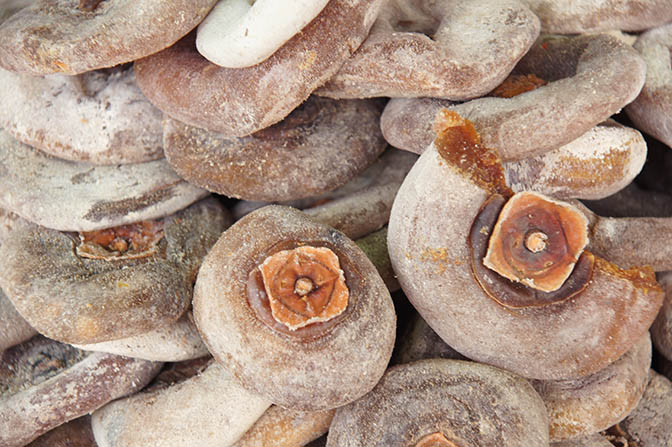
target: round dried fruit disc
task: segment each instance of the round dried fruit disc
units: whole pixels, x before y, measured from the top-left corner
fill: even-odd
[[[110,67],[142,58],[170,46],[199,24],[218,0],[147,0],[140,2],[133,0],[95,0],[65,1],[38,0],[29,6],[14,14],[0,26],[0,65],[8,70],[37,75],[56,73],[77,74],[100,68]]]
[[[382,375],[391,355],[394,342],[396,317],[388,290],[374,267],[363,252],[351,241],[335,230],[313,221],[299,211],[286,207],[268,206],[245,216],[224,233],[207,256],[199,273],[194,294],[194,317],[204,341],[217,360],[229,368],[242,385],[263,395],[275,403],[284,407],[308,411],[335,408],[359,398],[371,389]],[[343,274],[348,292],[347,308],[339,315],[327,315],[328,320],[292,330],[271,315],[267,292],[293,286],[285,280],[297,281],[289,263],[287,274],[277,274],[269,284],[262,281],[259,266],[271,255],[303,246],[328,248],[337,256],[342,272],[338,273],[326,267],[320,259],[305,262],[315,267],[307,276],[316,283],[335,288],[336,278]],[[294,296],[285,297],[284,293],[275,299],[298,315],[309,315],[303,300]],[[316,308],[320,305],[310,295],[305,301]],[[316,298],[325,298],[318,292]]]
[[[163,158],[162,130],[161,123],[162,113],[147,100],[136,85],[132,66],[93,71],[74,76],[54,75],[40,77],[14,73],[0,69],[0,100],[4,106],[0,110],[0,125],[20,141],[59,158],[101,164],[114,164],[137,163]]]
[[[43,226],[63,231],[91,231],[149,219],[159,218],[180,210],[209,194],[205,190],[189,184],[176,175],[165,159],[137,164],[114,166],[99,166],[56,159],[17,141],[4,131],[0,132],[0,206],[28,220]]]

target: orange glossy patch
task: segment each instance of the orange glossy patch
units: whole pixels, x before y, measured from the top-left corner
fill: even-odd
[[[318,322],[328,321],[340,314],[347,308],[349,293],[338,257],[333,251],[325,247],[302,246],[293,249],[280,251],[266,258],[259,268],[261,272],[265,290],[269,300],[273,318],[293,330]]]
[[[472,122],[462,117],[454,111],[443,109],[437,114],[434,126],[436,137],[434,143],[440,156],[448,163],[472,181],[488,191],[510,197],[513,193],[506,183],[504,171],[499,155],[496,150],[487,147],[481,144],[481,139]]]
[[[483,263],[486,267],[511,280],[545,292],[551,292],[559,289],[570,275],[575,265],[588,242],[587,229],[588,222],[583,213],[568,204],[562,203],[533,192],[522,192],[513,196],[504,206],[495,225]]]
[[[149,256],[156,252],[157,245],[164,235],[162,221],[143,221],[137,223],[101,230],[79,233],[80,243],[77,247],[77,254],[82,257],[94,259],[104,259],[108,260],[121,259],[135,259]]]
[[[449,440],[440,432],[436,432],[425,436],[418,441],[415,445],[415,447],[460,447],[453,442]]]
[[[525,75],[521,74],[511,74],[497,87],[488,95],[491,96],[506,98],[511,98],[523,93],[534,90],[542,86],[547,84],[547,82],[533,74],[529,74]]]

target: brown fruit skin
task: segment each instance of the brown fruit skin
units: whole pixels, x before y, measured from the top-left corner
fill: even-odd
[[[166,117],[163,122],[165,155],[168,161],[176,172],[191,183],[217,193],[252,201],[287,201],[325,193],[342,185],[363,171],[377,159],[386,146],[379,127],[380,108],[376,101],[368,100],[337,101],[324,98],[312,97],[281,122],[246,137],[236,138],[194,127]]]
[[[355,400],[373,388],[384,372],[391,355],[395,336],[396,316],[388,290],[373,265],[359,248],[341,233],[327,226],[314,222],[300,211],[281,206],[268,206],[247,215],[225,232],[206,257],[196,282],[193,305],[195,320],[204,341],[217,360],[227,367],[242,385],[263,395],[276,404],[288,408],[312,411],[334,408]],[[338,255],[350,294],[348,306],[344,313],[325,323],[319,323],[292,331],[273,328],[260,319],[248,301],[248,276],[270,254],[286,248],[282,245],[301,243],[328,247]]]
[[[670,49],[672,49],[672,24],[668,24],[651,29],[639,37],[633,46],[643,57],[647,65],[647,74],[646,81],[638,97],[625,108],[627,115],[638,128],[657,139],[672,147],[672,136],[670,115],[672,111],[672,70],[670,66]]]
[[[441,358],[459,360],[469,360],[460,354],[447,344],[431,329],[420,315],[416,314],[409,323],[402,337],[399,341],[394,355],[392,363],[397,364],[409,363],[418,360],[434,358]]]
[[[271,406],[240,439],[230,447],[303,447],[309,442],[318,438],[327,432],[334,416],[336,410],[329,410],[313,412],[295,411],[276,406]]]
[[[467,235],[483,203],[502,184],[490,185],[472,177],[478,175],[477,168],[467,166],[462,169],[444,160],[433,144],[420,158],[404,181],[393,206],[388,233],[388,245],[391,261],[403,289],[411,302],[427,322],[445,342],[467,357],[514,371],[525,377],[549,380],[576,378],[599,370],[617,359],[635,344],[648,329],[662,303],[663,293],[646,270],[624,271],[597,257],[592,280],[584,292],[569,300],[555,305],[518,309],[506,308],[487,296],[474,279],[471,272]]]
[[[658,279],[665,292],[665,297],[663,305],[651,328],[651,334],[653,345],[668,361],[672,361],[672,272],[666,271],[658,275]]]
[[[2,393],[0,400],[0,444],[4,447],[20,447],[57,426],[91,412],[111,401],[140,390],[159,372],[163,364],[102,353],[86,353],[40,336],[7,350],[0,359],[0,389]],[[48,374],[42,375],[46,367]],[[9,382],[9,389],[3,389]]]
[[[528,382],[517,375],[484,364],[444,359],[429,359],[391,367],[386,373],[373,391],[354,403],[338,409],[328,435],[327,447],[401,447],[414,446],[424,437],[438,431],[457,446],[508,447],[548,447],[548,421],[543,402]]]
[[[165,50],[135,62],[136,77],[140,88],[152,103],[172,117],[185,123],[206,129],[221,132],[228,137],[249,135],[281,120],[308,98],[313,91],[329,79],[364,40],[383,2],[379,0],[333,0],[304,28],[265,61],[248,68],[223,68],[209,62],[196,51],[194,33]]]
[[[553,0],[523,0],[538,15],[541,21],[543,33],[574,34],[594,33],[611,30],[640,31],[668,22],[672,19],[672,9],[668,0],[582,0],[571,2],[560,2]]]
[[[622,421],[616,426],[620,431],[625,433],[629,439],[636,442],[636,447],[658,447],[671,445],[672,441],[672,383],[665,377],[651,370],[648,383],[643,396],[637,407]]]
[[[591,375],[574,380],[562,381],[531,381],[533,386],[541,396],[545,403],[549,414],[549,433],[551,441],[557,441],[585,436],[605,430],[627,416],[639,403],[648,382],[651,359],[651,345],[650,338],[647,333],[637,344],[619,359],[605,368]]]
[[[25,321],[15,309],[13,304],[7,297],[4,292],[0,289],[0,353],[6,349],[29,339],[35,335],[37,335],[37,331]]]

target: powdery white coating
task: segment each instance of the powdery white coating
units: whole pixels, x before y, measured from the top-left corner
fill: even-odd
[[[234,68],[248,67],[264,61],[315,18],[328,2],[328,0],[287,0],[280,2],[273,0],[257,0],[253,2],[246,0],[220,0],[213,9],[198,27],[196,44],[199,52],[207,59],[220,66]]]
[[[597,200],[612,195],[632,182],[641,170],[646,160],[647,146],[641,134],[636,130],[610,120],[593,128],[572,142],[540,155],[503,164],[508,183],[515,192],[526,190],[535,191],[562,199],[573,198]]]
[[[571,34],[590,33],[605,31],[614,29],[626,31],[642,31],[663,24],[672,20],[672,1],[668,0],[565,0],[561,1],[553,0],[521,0],[526,4],[538,15],[541,21],[543,33]]]
[[[387,153],[380,158],[385,167],[379,175],[365,188],[339,199],[333,200],[321,205],[308,208],[304,212],[314,220],[335,228],[345,234],[352,239],[358,239],[379,229],[388,222],[391,208],[397,192],[405,176],[418,158],[414,155],[394,150]]]
[[[278,406],[271,406],[255,423],[245,435],[230,447],[301,447],[325,434],[328,430],[336,410],[331,410],[312,412],[306,412],[286,409]]]
[[[530,381],[541,396],[548,410],[550,439],[554,441],[579,438],[605,430],[624,419],[636,406],[640,400],[648,382],[651,362],[651,345],[650,338],[647,333],[637,344],[619,359],[605,368],[591,375],[574,380],[560,381]]]
[[[4,105],[0,109],[0,126],[24,143],[60,158],[99,164],[135,163],[163,158],[161,118],[163,114],[147,100],[136,85],[132,67],[124,69],[99,70],[75,76],[51,75],[40,77],[15,73],[0,69],[0,102]]]
[[[573,37],[547,36],[540,38],[519,63],[513,73],[532,74],[550,82],[543,86],[510,98],[484,97],[456,105],[448,101],[436,99],[391,99],[381,117],[381,126],[385,139],[395,147],[420,153],[433,141],[434,135],[432,128],[436,113],[445,107],[472,121],[485,146],[498,150],[503,161],[511,161],[542,154],[577,139],[636,98],[645,82],[646,64],[635,50],[615,37],[604,35],[590,35]]]
[[[0,246],[7,239],[10,237],[13,231],[18,230],[28,227],[33,224],[27,221],[16,214],[1,208],[0,209]]]
[[[280,204],[301,209],[313,219],[337,229],[353,240],[361,238],[382,227],[389,221],[389,213],[396,193],[405,176],[417,159],[416,155],[390,148],[369,167],[365,171],[342,186],[324,194],[294,201],[282,202]],[[254,202],[240,201],[233,208],[234,218],[238,219],[255,210],[269,204],[265,202]]]
[[[368,100],[339,101],[326,98],[311,97],[281,122],[246,137],[234,138],[188,125],[169,118],[164,119],[164,143],[166,158],[178,174],[193,184],[227,196],[252,200],[281,201],[316,195],[337,188],[372,164],[387,147],[379,129],[380,106],[378,101]]]
[[[138,83],[144,94],[158,107],[173,118],[194,126],[223,133],[226,137],[237,137],[249,135],[280,121],[301,104],[319,86],[329,79],[364,40],[382,4],[383,0],[332,0],[308,25],[265,61],[252,67],[233,69],[220,67],[209,62],[196,51],[193,35],[189,36],[166,50],[135,62]]]
[[[537,17],[518,0],[473,0],[466,2],[458,0],[431,1],[423,0],[396,0],[388,2],[381,12],[368,37],[362,45],[327,83],[315,92],[320,95],[336,98],[360,98],[381,96],[400,97],[416,97],[423,96],[463,100],[479,97],[496,87],[509,73],[538,37],[540,26]]]
[[[207,347],[203,343],[196,327],[190,318],[189,312],[176,322],[149,332],[126,338],[112,341],[74,346],[89,351],[97,351],[154,361],[175,362],[193,359],[208,355]]]
[[[111,403],[92,414],[92,426],[95,439],[99,447],[122,447],[141,446],[164,447],[184,446],[217,447],[228,446],[237,441],[270,406],[270,402],[239,386],[228,371],[220,365],[214,362],[200,374],[166,388],[144,392]]]
[[[7,297],[4,292],[0,288],[0,353],[5,349],[27,340],[38,333],[37,331],[28,324],[22,316],[17,312],[12,303]],[[8,238],[12,235],[13,231],[28,227],[30,224],[15,214],[0,208],[0,246]]]
[[[372,389],[383,374],[392,352],[395,336],[396,316],[388,290],[373,265],[359,248],[341,233],[311,220],[300,211],[281,206],[268,206],[244,217],[225,232],[206,257],[199,272],[194,292],[193,309],[196,324],[206,344],[217,360],[226,366],[243,386],[264,395],[276,404],[288,408],[312,411],[335,408],[354,401]],[[328,247],[338,255],[350,294],[346,311],[323,326],[303,328],[286,335],[273,329],[259,318],[248,302],[247,282],[249,275],[268,255],[278,251],[277,244],[297,242]],[[299,338],[308,330],[317,330],[312,338]]]
[[[514,371],[525,377],[552,380],[576,378],[595,372],[617,359],[638,341],[648,329],[661,305],[662,297],[660,290],[641,289],[603,260],[597,259],[591,281],[581,294],[567,301],[547,306],[516,309],[506,308],[487,296],[473,277],[467,235],[475,218],[490,192],[476,185],[443,160],[432,143],[414,166],[400,189],[392,209],[388,233],[388,248],[393,267],[408,298],[426,321],[445,342],[467,357]]]
[[[640,36],[633,46],[641,55],[647,64],[646,81],[640,95],[629,105],[625,109],[628,116],[638,128],[669,146],[672,147],[672,65],[671,61],[672,41],[672,24],[668,24],[650,30]],[[668,0],[670,10],[672,11],[672,1]]]
[[[20,447],[60,424],[87,414],[113,400],[136,392],[146,385],[161,369],[162,364],[101,353],[92,353],[81,361],[46,381],[11,395],[0,398],[0,444],[4,447]]]
[[[36,75],[55,73],[76,74],[100,68],[110,67],[144,57],[168,47],[190,31],[206,16],[217,0],[120,0],[96,2],[81,2],[66,0],[40,0],[13,15],[0,26],[0,65],[8,70]],[[95,5],[92,12],[78,6],[91,3]]]
[[[429,359],[392,367],[386,373],[373,391],[352,404],[338,409],[328,435],[327,447],[399,447],[414,446],[422,437],[438,431],[457,446],[501,447],[549,447],[548,420],[542,400],[527,381],[516,375],[490,366],[477,363],[443,359]]]
[[[552,442],[549,447],[614,447],[614,445],[610,442],[603,436],[600,434],[593,434],[593,435],[573,440],[562,441],[558,442]]]
[[[649,382],[640,403],[619,425],[636,443],[636,447],[655,447],[668,446],[672,444],[672,383],[666,378],[651,369]]]
[[[29,339],[38,333],[37,331],[25,321],[16,310],[11,302],[0,288],[0,353],[7,348],[18,344]]]
[[[166,216],[184,208],[208,194],[206,190],[190,185],[175,174],[164,159],[138,164],[110,166],[99,166],[56,159],[17,141],[4,131],[0,131],[0,206],[28,220],[46,227],[64,231],[91,231]]]
[[[587,249],[592,252],[608,259],[615,264],[623,268],[627,268],[639,265],[648,265],[655,271],[661,271],[672,270],[672,257],[667,243],[672,237],[672,220],[668,217],[606,217],[598,216],[587,210],[586,214],[591,222],[590,227],[590,239]]]

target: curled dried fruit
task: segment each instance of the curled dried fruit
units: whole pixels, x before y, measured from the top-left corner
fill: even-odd
[[[343,272],[340,268],[338,257],[333,251],[325,247],[302,246],[291,250],[283,250],[266,258],[260,266],[266,292],[268,296],[273,317],[292,330],[317,322],[328,321],[343,312],[347,307],[349,293]]]
[[[499,366],[528,377],[552,380],[577,378],[600,370],[620,357],[646,333],[662,303],[663,294],[650,268],[622,269],[596,255],[582,291],[569,297],[541,301],[534,294],[545,293],[521,284],[503,280],[533,293],[530,298],[511,290],[512,301],[507,301],[497,292],[489,292],[482,286],[489,281],[474,275],[473,265],[482,265],[469,242],[475,221],[492,195],[511,196],[498,157],[482,143],[465,147],[444,113],[440,117],[439,133],[435,142],[421,156],[406,177],[395,199],[388,229],[388,246],[391,262],[401,286],[409,300],[427,322],[445,342],[467,357]],[[543,238],[537,238],[538,245],[542,245]]]

